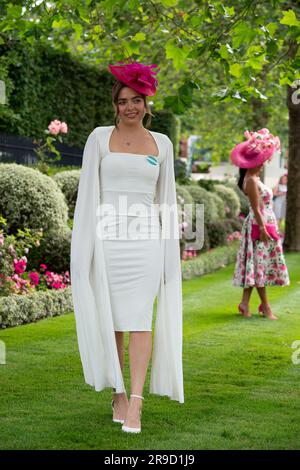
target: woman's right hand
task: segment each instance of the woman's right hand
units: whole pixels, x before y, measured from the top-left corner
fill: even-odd
[[[272,238],[268,233],[264,226],[262,227],[260,227],[260,241],[266,242],[272,239]]]

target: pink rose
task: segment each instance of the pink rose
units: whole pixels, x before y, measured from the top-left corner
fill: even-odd
[[[60,132],[61,126],[61,121],[57,120],[51,121],[51,122],[48,126],[48,127],[50,134],[55,135],[56,135]]]
[[[62,287],[62,283],[60,282],[54,282],[53,284],[52,282],[52,287],[56,289],[60,289]]]
[[[20,274],[22,274],[26,269],[26,262],[25,260],[21,260],[19,261],[15,259],[14,260],[14,269],[15,273]]]
[[[39,284],[40,278],[38,273],[36,272],[30,272],[29,275],[29,277],[33,284],[35,285]]]
[[[60,128],[60,132],[63,133],[67,133],[68,131],[68,127],[66,123],[64,122],[62,122]]]
[[[46,270],[47,268],[48,267],[44,264],[40,264],[40,269],[42,270]]]

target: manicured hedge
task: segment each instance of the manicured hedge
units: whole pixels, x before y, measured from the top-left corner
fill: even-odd
[[[152,117],[151,130],[159,132],[165,134],[169,137],[173,144],[174,148],[174,154],[175,158],[178,156],[179,152],[180,133],[181,133],[180,119],[171,112],[166,110],[157,111],[153,110],[154,117]]]
[[[231,263],[235,262],[238,248],[240,242],[235,242],[230,245],[216,248],[201,255],[186,261],[182,262],[182,278],[186,280],[190,279],[210,273],[219,269]]]
[[[8,57],[8,76],[14,87],[13,92],[9,94],[7,107],[19,115],[19,120],[0,121],[0,130],[6,133],[30,137],[43,137],[43,131],[52,119],[57,118],[68,123],[69,133],[65,139],[66,143],[82,146],[90,131],[98,125],[103,125],[110,122],[113,112],[110,92],[113,81],[111,74],[101,72],[97,67],[89,65],[65,52],[60,51],[42,44],[36,43],[34,47],[19,41],[11,41],[0,45],[0,55]]]
[[[219,185],[215,185],[213,189],[216,193],[225,203],[225,208],[226,216],[230,218],[238,216],[240,212],[240,202],[238,197],[235,191],[231,188],[225,186],[221,184],[217,184]]]
[[[34,322],[47,317],[52,317],[73,311],[73,303],[71,287],[65,289],[42,291],[24,295],[13,294],[6,297],[0,297],[0,329],[17,326],[26,323]],[[190,260],[182,261],[182,278],[186,280],[212,272],[226,265],[235,261],[238,245],[237,241],[228,246],[219,247]]]
[[[29,270],[34,269],[38,269],[39,265],[42,263],[47,265],[48,270],[60,273],[69,270],[70,264],[70,248],[72,231],[68,226],[63,229],[58,231],[56,230],[52,230],[48,232],[41,238],[39,247],[33,246],[27,255],[28,261],[27,265]]]
[[[202,204],[204,207],[204,218],[206,223],[211,222],[218,219],[218,210],[214,199],[209,192],[202,188],[197,185],[193,184],[194,185],[185,185],[184,188],[189,192],[192,197],[195,204]]]
[[[73,310],[73,301],[72,299],[71,286],[64,289],[41,291],[25,295],[21,295],[13,294],[6,297],[0,297],[0,328],[4,328],[17,326],[26,323],[34,322],[43,318],[57,316],[69,312]]]
[[[223,199],[216,193],[211,191],[209,191],[209,193],[211,196],[217,208],[218,218],[220,220],[225,219],[226,215],[225,211],[225,207]]]
[[[34,138],[44,138],[44,131],[51,120],[56,118],[68,123],[69,132],[63,140],[68,144],[83,147],[88,135],[95,127],[112,124],[114,114],[111,91],[115,79],[109,71],[87,63],[75,56],[58,50],[41,43],[33,46],[26,42],[14,40],[4,34],[1,36],[0,51],[0,79],[5,80],[7,87],[7,99],[6,106],[0,106],[0,132]],[[157,111],[153,108],[151,129],[168,135],[174,145],[175,156],[178,155],[180,135],[180,119],[169,111]]]
[[[64,171],[58,172],[54,175],[52,177],[56,183],[57,183],[64,195],[68,206],[68,217],[73,219],[77,196],[79,180],[80,176],[80,170],[70,170],[68,171]]]
[[[227,225],[225,220],[221,220],[219,221],[215,221],[208,223],[207,224],[208,234],[210,242],[210,248],[214,248],[218,246],[221,246],[226,245],[227,237]]]
[[[53,179],[39,172],[23,165],[0,163],[0,212],[7,220],[7,228],[10,233],[16,233],[18,228],[22,229],[26,228],[33,229],[37,229],[42,228],[46,232],[52,229],[57,231],[67,225],[68,213],[67,205],[64,197],[60,189]]]
[[[240,210],[242,214],[247,215],[248,215],[249,211],[249,201],[247,197],[241,190],[238,186],[236,182],[227,182],[223,184],[228,187],[233,189],[236,193],[239,199],[240,203]]]
[[[234,191],[238,197],[240,204],[240,212],[245,215],[247,215],[249,211],[249,201],[247,197],[240,189],[237,184],[237,180],[235,179],[231,179],[229,180],[199,180],[198,183],[199,186],[211,192],[213,192],[216,185],[221,185],[229,188],[234,190]]]

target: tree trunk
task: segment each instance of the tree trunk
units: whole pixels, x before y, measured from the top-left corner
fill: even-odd
[[[287,203],[286,226],[286,232],[285,236],[284,247],[287,251],[298,252],[300,251],[300,94],[298,95],[296,89],[289,86],[287,93],[287,103],[289,111],[289,142],[288,165],[288,180]],[[300,90],[300,86],[298,84],[298,90]]]

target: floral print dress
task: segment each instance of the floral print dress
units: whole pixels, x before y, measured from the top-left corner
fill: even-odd
[[[251,236],[251,231],[252,223],[257,224],[253,210],[250,205],[250,210],[248,215],[244,220],[233,280],[233,285],[245,288],[253,286],[257,287],[272,286],[279,286],[290,285],[289,277],[283,253],[281,239],[264,242],[259,240],[253,242]],[[259,193],[259,200],[260,208],[264,222],[268,224],[275,224],[278,233],[278,227],[275,215],[273,209],[273,204],[272,200],[273,196],[272,191],[257,177]]]

